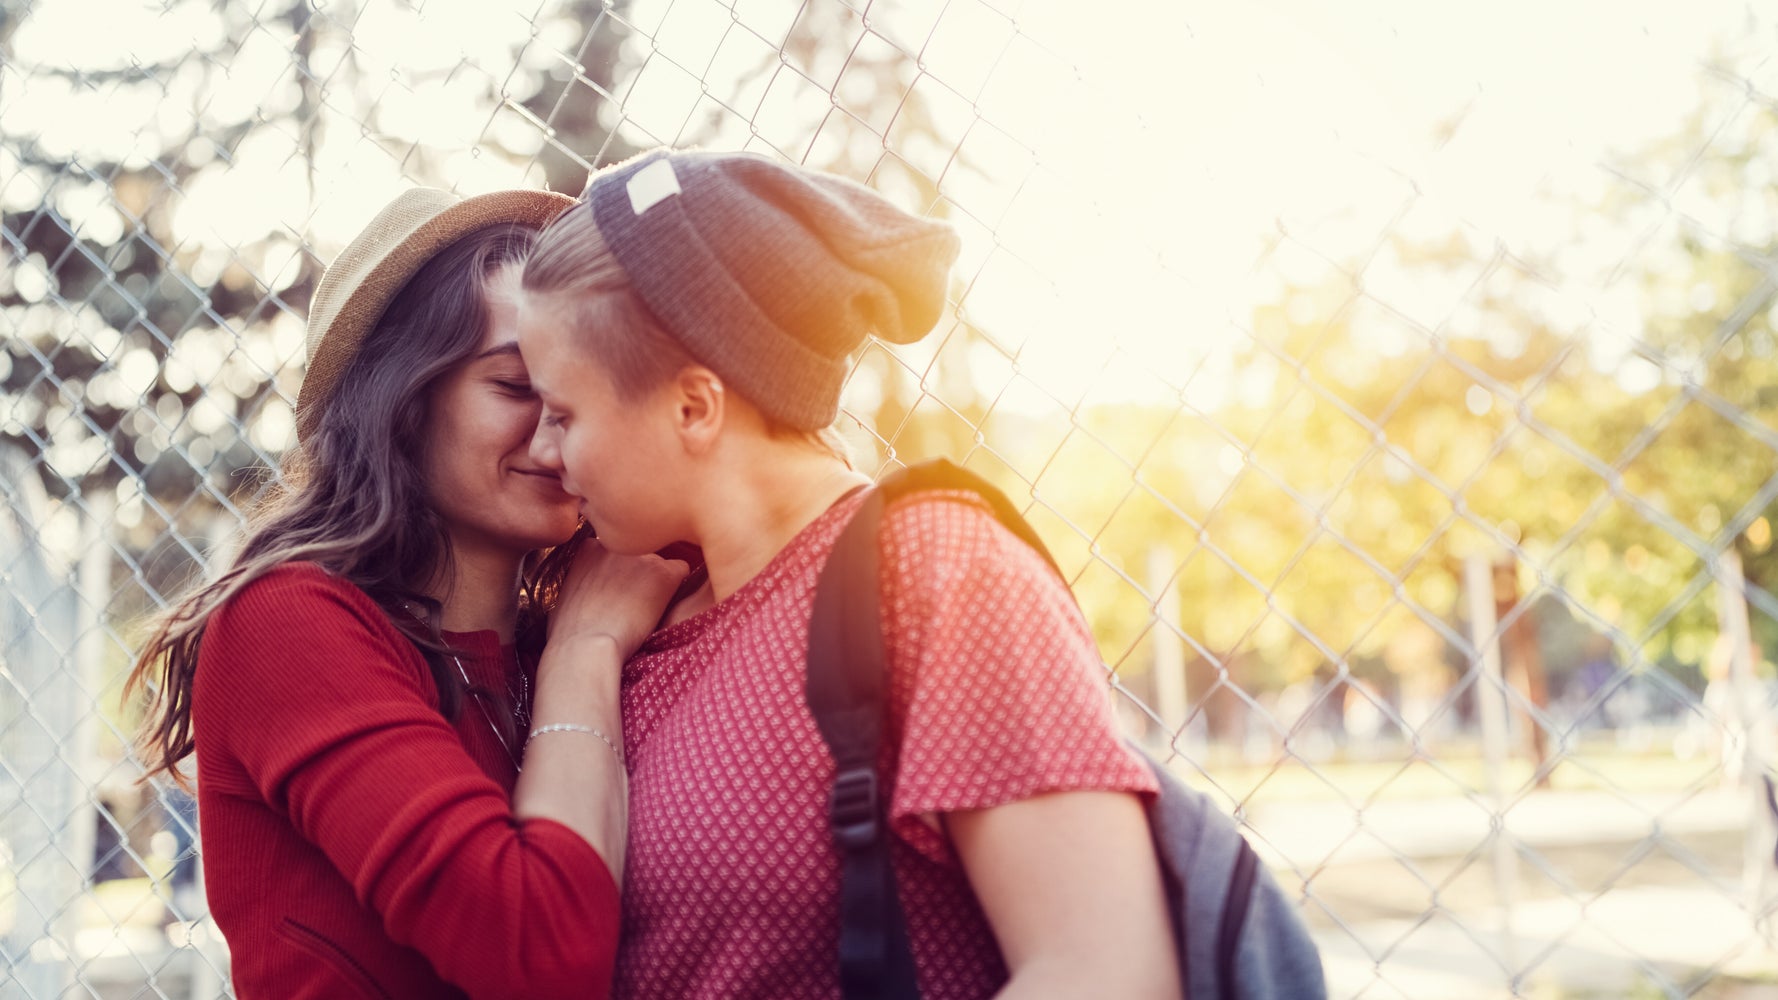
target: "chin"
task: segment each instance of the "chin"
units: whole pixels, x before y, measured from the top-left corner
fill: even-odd
[[[594,522],[595,535],[602,546],[608,551],[618,555],[637,556],[655,553],[669,542],[664,541],[657,544],[645,539],[614,530]]]
[[[578,511],[571,508],[567,510],[553,509],[536,511],[530,517],[513,519],[512,526],[515,530],[508,533],[514,547],[528,551],[549,548],[563,543],[573,536],[579,525]]]
[[[551,547],[565,543],[571,538],[579,528],[580,522],[578,514],[565,521],[560,528],[551,532],[540,541],[536,548],[544,548]]]

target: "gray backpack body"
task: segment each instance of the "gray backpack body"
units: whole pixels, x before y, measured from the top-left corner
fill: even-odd
[[[902,469],[874,486],[842,533],[819,578],[811,623],[806,701],[837,765],[828,812],[841,868],[839,968],[844,1000],[909,1000],[919,997],[905,924],[890,864],[885,792],[876,772],[887,710],[887,678],[878,583],[880,524],[886,503],[913,492],[964,491],[982,498],[1004,525],[1056,566],[1045,546],[1004,495],[982,479],[942,460]],[[1185,996],[1189,1000],[1313,1000],[1327,995],[1319,953],[1295,909],[1228,815],[1144,753],[1161,787],[1148,815],[1172,916]]]
[[[1162,789],[1148,813],[1172,913],[1186,997],[1249,1000],[1265,998],[1324,998],[1327,993],[1318,951],[1293,906],[1233,822],[1206,794],[1193,790],[1151,758],[1147,758]]]

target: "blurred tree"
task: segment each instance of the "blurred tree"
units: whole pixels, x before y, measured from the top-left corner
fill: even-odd
[[[1032,433],[1039,453],[1011,460],[1043,466],[1042,506],[1069,512],[1046,532],[1071,567],[1106,656],[1125,676],[1141,676],[1157,599],[1140,571],[1147,551],[1162,543],[1177,556],[1180,622],[1203,660],[1229,665],[1229,681],[1258,694],[1379,655],[1411,633],[1461,638],[1461,566],[1465,556],[1514,550],[1519,564],[1505,604],[1509,672],[1544,659],[1558,682],[1579,669],[1575,631],[1609,630],[1619,638],[1618,665],[1648,665],[1671,710],[1691,701],[1717,630],[1709,554],[1731,544],[1741,552],[1753,590],[1754,636],[1768,663],[1778,640],[1772,524],[1778,515],[1778,339],[1773,328],[1778,197],[1759,179],[1778,175],[1773,108],[1728,87],[1700,108],[1688,132],[1632,154],[1598,203],[1562,206],[1579,221],[1571,240],[1592,252],[1618,235],[1634,252],[1585,272],[1563,250],[1529,261],[1460,232],[1439,243],[1393,235],[1365,274],[1330,273],[1322,284],[1287,288],[1252,315],[1251,339],[1229,367],[1262,388],[1203,413],[1187,405],[1108,405],[1069,415],[1085,452]],[[1415,322],[1376,290],[1449,280],[1455,274],[1470,286],[1435,330]],[[1382,659],[1386,664],[1452,681],[1438,655]],[[1638,166],[1679,170],[1660,186],[1635,180]],[[1530,702],[1544,701],[1535,669],[1518,683]],[[1022,437],[1002,427],[988,437],[1005,453]],[[1607,317],[1573,307],[1578,300],[1620,309]]]
[[[40,20],[67,21],[80,5],[40,1],[10,18],[3,53],[14,106],[36,106],[36,115],[10,114],[0,136],[0,173],[9,177],[0,204],[7,278],[0,281],[0,321],[7,329],[7,349],[0,362],[0,435],[38,456],[48,489],[79,504],[84,493],[115,490],[130,500],[122,546],[132,555],[168,545],[177,524],[194,544],[207,534],[183,519],[190,513],[202,518],[237,492],[236,472],[265,462],[265,448],[243,430],[273,394],[278,363],[270,329],[276,316],[307,297],[316,269],[308,257],[284,255],[282,266],[268,270],[268,251],[288,244],[287,233],[271,230],[229,247],[187,238],[176,224],[181,192],[217,163],[232,160],[256,132],[306,137],[312,130],[308,39],[316,27],[303,3],[258,10],[222,7],[194,48],[139,54],[62,45],[63,63],[37,57],[26,37]],[[256,107],[204,98],[225,89],[236,48],[255,31],[289,31],[301,40],[278,88]],[[204,383],[167,361],[174,344],[187,337],[204,344]],[[223,326],[242,332],[234,344],[217,343],[210,333]],[[159,580],[149,559],[149,588]]]
[[[782,154],[872,180],[918,208],[939,204],[938,180],[885,151],[885,137],[933,143],[908,53],[864,32],[859,16],[841,3],[808,3],[776,39],[724,16],[722,37],[750,42],[735,58],[706,69],[705,117],[678,136],[644,129],[637,92],[661,69],[662,4],[649,5],[639,30],[629,1],[574,0],[552,5],[407,4],[362,0],[318,6],[299,0],[257,6],[176,0],[112,43],[79,42],[77,0],[40,0],[10,7],[0,30],[0,77],[11,111],[0,123],[0,323],[8,334],[0,360],[0,437],[35,455],[48,490],[77,511],[95,491],[117,495],[118,543],[135,587],[120,595],[119,609],[148,607],[194,572],[203,552],[229,535],[241,510],[269,484],[278,453],[293,442],[292,404],[300,381],[302,318],[324,262],[386,195],[409,183],[469,188],[530,181],[577,193],[587,170],[663,140],[740,145],[750,133],[749,109],[728,91],[767,71],[845,96],[840,108],[824,92],[812,144],[775,147]]]

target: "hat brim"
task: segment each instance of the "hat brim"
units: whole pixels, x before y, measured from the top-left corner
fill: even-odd
[[[363,343],[408,281],[434,256],[462,238],[478,230],[502,224],[521,224],[540,230],[577,202],[564,194],[538,190],[509,190],[474,196],[443,209],[387,249],[346,294],[344,303],[328,325],[310,358],[299,391],[296,412],[298,440],[305,440],[314,432],[329,399]]]

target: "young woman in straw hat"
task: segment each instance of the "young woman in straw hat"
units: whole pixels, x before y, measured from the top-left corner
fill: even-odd
[[[839,866],[827,816],[834,766],[803,697],[816,576],[869,483],[828,439],[849,354],[871,333],[899,343],[922,338],[938,320],[958,240],[947,226],[903,213],[864,187],[749,155],[657,151],[594,176],[582,201],[546,230],[525,267],[519,341],[545,408],[531,454],[585,500],[584,513],[613,552],[648,552],[681,538],[702,546],[713,604],[652,636],[624,669],[622,696],[633,832],[615,996],[675,998],[838,997]],[[985,509],[954,493],[910,496],[884,513],[882,595],[893,759],[884,764],[895,872],[921,995],[930,998],[1179,996],[1168,914],[1141,799],[1155,789],[1153,776],[1116,736],[1095,646],[1063,583]]]
[[[334,261],[318,286],[309,319],[309,361],[298,404],[299,447],[229,570],[176,605],[144,648],[131,681],[155,696],[143,741],[152,770],[170,773],[195,750],[204,868],[212,914],[231,947],[234,988],[242,998],[602,997],[615,951],[625,840],[625,794],[617,711],[618,667],[659,618],[686,567],[654,556],[613,557],[594,543],[536,558],[577,531],[577,501],[527,452],[540,409],[515,343],[516,266],[541,228],[571,201],[546,192],[508,191],[468,199],[424,188],[400,195]]]

